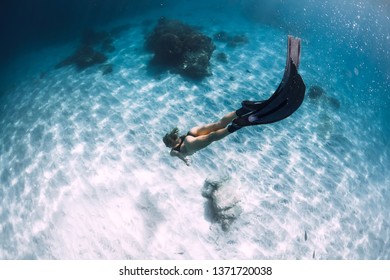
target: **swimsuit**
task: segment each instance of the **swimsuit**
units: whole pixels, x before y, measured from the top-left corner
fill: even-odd
[[[184,136],[180,136],[179,139],[181,140],[180,144],[176,147],[175,147],[171,149],[179,152],[180,152],[181,147],[184,142],[184,140],[186,136],[187,135],[182,135]]]
[[[171,149],[179,152],[181,152],[180,150],[183,143],[184,143],[184,139],[188,136],[191,136],[196,137],[196,136],[192,134],[189,132],[185,135],[183,135],[178,138],[181,140],[181,141],[179,145],[176,147]]]

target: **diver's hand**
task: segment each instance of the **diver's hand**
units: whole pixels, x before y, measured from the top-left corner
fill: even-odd
[[[184,161],[188,167],[189,166],[191,165],[191,159],[187,157],[184,159]]]

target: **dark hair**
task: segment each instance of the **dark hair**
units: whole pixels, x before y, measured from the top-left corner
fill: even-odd
[[[171,148],[176,141],[179,137],[179,129],[177,128],[173,128],[170,133],[165,134],[164,138],[163,136],[163,141],[166,146]]]

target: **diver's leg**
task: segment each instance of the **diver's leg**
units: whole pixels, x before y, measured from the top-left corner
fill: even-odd
[[[231,112],[227,114],[216,123],[219,123],[220,127],[220,129],[225,127],[230,123],[237,117],[236,112],[237,111],[232,111],[234,112]]]
[[[195,137],[209,134],[216,131],[223,129],[237,117],[236,112],[237,111],[234,111],[227,114],[219,120],[217,122],[196,127],[192,128],[189,132],[190,134],[191,135]]]

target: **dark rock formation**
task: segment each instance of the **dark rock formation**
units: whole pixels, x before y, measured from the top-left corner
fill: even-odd
[[[225,31],[221,31],[215,34],[214,34],[213,38],[216,42],[217,41],[224,43],[229,47],[234,47],[245,44],[249,42],[249,39],[245,36],[247,35],[240,34],[242,35],[230,35],[226,32]]]
[[[312,99],[317,99],[324,95],[325,95],[325,91],[321,87],[317,85],[314,85],[310,87],[308,93],[308,97]]]
[[[233,36],[227,44],[227,46],[232,47],[234,47],[245,44],[249,42],[249,39],[244,35],[235,35],[237,36]]]
[[[330,106],[334,109],[339,109],[341,105],[340,106],[340,101],[333,97],[327,96],[327,101]]]
[[[83,70],[87,68],[97,64],[101,64],[107,61],[107,57],[104,53],[110,53],[115,51],[114,40],[114,36],[118,36],[122,32],[127,30],[131,25],[122,25],[117,27],[116,27],[109,31],[97,31],[90,29],[86,29],[83,33],[81,37],[80,44],[73,54],[66,58],[54,67],[58,68],[70,65],[75,65],[78,70]],[[109,64],[102,67],[103,74],[107,74],[112,72],[112,65]]]
[[[60,68],[61,67],[70,65],[74,65],[80,70],[82,70],[93,65],[98,64],[104,63],[107,59],[107,58],[104,54],[99,52],[95,50],[90,46],[86,45],[82,45],[76,50],[74,54],[68,57],[64,60],[58,64],[57,63],[56,68]]]
[[[210,209],[213,214],[215,220],[221,224],[223,230],[228,230],[233,221],[237,219],[242,212],[241,208],[239,204],[240,199],[238,194],[237,187],[228,177],[223,178],[213,179],[206,179],[204,185],[202,192],[202,196],[210,200],[212,210]]]
[[[154,53],[154,57],[151,62],[155,65],[167,67],[186,76],[194,78],[202,78],[211,74],[209,61],[214,50],[215,46],[210,38],[202,34],[194,28],[175,20],[170,20],[163,18],[161,18],[152,33],[147,38],[145,44],[146,49]]]
[[[103,75],[105,75],[109,74],[113,72],[113,65],[111,64],[105,64],[100,67],[100,68],[102,72]]]
[[[227,55],[225,53],[221,52],[222,53],[219,53],[216,55],[216,59],[219,61],[223,63],[227,63],[228,62]]]
[[[319,101],[323,104],[326,104],[336,110],[340,108],[340,101],[335,98],[336,97],[328,96],[323,88],[317,85],[314,85],[310,87],[308,93],[308,97],[312,100],[316,102]]]

